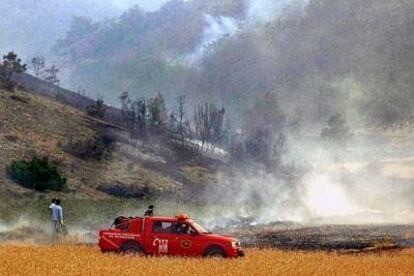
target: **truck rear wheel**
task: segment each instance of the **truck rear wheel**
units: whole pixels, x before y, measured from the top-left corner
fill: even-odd
[[[205,250],[204,257],[219,257],[226,258],[226,254],[223,248],[219,246],[210,246]]]
[[[133,241],[127,241],[121,246],[120,251],[121,252],[125,254],[142,254],[143,252],[142,247],[137,242]]]

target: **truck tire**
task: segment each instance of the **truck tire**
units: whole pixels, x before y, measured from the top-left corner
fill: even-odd
[[[203,255],[205,257],[219,257],[226,258],[227,256],[225,250],[220,246],[216,246],[216,245],[214,246],[209,246],[205,251]]]
[[[135,241],[127,241],[121,246],[120,251],[121,253],[128,254],[142,254],[143,252],[141,245]]]

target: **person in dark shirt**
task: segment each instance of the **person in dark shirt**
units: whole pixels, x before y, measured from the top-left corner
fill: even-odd
[[[144,216],[147,217],[147,216],[152,217],[154,213],[153,214],[154,207],[153,205],[149,205],[148,209],[146,210]]]

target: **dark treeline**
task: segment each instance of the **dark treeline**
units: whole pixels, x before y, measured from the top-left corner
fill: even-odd
[[[285,134],[286,124],[286,118],[281,110],[277,97],[272,93],[268,93],[257,99],[242,119],[243,125],[239,127],[226,117],[226,111],[224,107],[219,108],[216,104],[207,102],[196,104],[189,104],[184,95],[177,98],[173,108],[169,109],[165,104],[164,97],[160,94],[154,97],[131,99],[128,92],[123,92],[119,97],[122,108],[123,126],[130,130],[130,134],[134,137],[142,139],[144,143],[150,141],[154,136],[165,137],[178,143],[182,151],[191,147],[195,148],[204,153],[215,153],[217,146],[227,153],[221,153],[229,157],[231,162],[236,165],[254,163],[263,166],[270,171],[275,171],[282,163],[282,158],[286,150],[286,138]],[[101,103],[99,99],[96,104]]]
[[[256,101],[241,120],[243,124],[239,127],[226,117],[226,111],[224,107],[219,107],[213,103],[206,102],[195,104],[189,103],[184,95],[177,97],[175,104],[168,108],[162,94],[148,98],[131,98],[128,92],[122,92],[119,97],[121,108],[121,119],[119,123],[128,130],[131,138],[140,139],[142,145],[151,144],[154,138],[158,141],[164,137],[166,142],[174,142],[178,144],[181,153],[185,153],[188,149],[193,148],[202,153],[223,154],[223,157],[228,157],[230,162],[236,165],[254,163],[263,166],[270,171],[275,171],[282,163],[282,157],[286,150],[286,138],[285,134],[286,120],[274,93],[268,93],[256,100]],[[105,120],[105,105],[102,99],[98,99],[95,103],[87,108],[89,115]],[[219,152],[215,152],[216,148],[220,148]]]
[[[128,92],[123,92],[119,97],[121,105],[123,126],[130,130],[130,135],[143,139],[144,141],[155,135],[163,135],[176,140],[180,144],[181,150],[190,145],[194,146],[204,152],[213,151],[216,146],[224,147],[224,130],[225,108],[218,108],[216,104],[210,103],[201,103],[193,106],[189,106],[184,95],[177,97],[174,108],[168,109],[162,94],[148,98],[143,97],[139,98],[131,99]],[[194,113],[192,115],[190,109],[194,109]],[[95,107],[100,100],[94,105]]]

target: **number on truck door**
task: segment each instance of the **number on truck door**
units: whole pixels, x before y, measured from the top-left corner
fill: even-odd
[[[177,254],[177,241],[176,236],[173,232],[173,222],[165,221],[154,221],[153,224],[152,232],[149,238],[150,240],[148,244],[150,248],[149,249],[150,253],[161,255],[165,254],[172,255]]]

